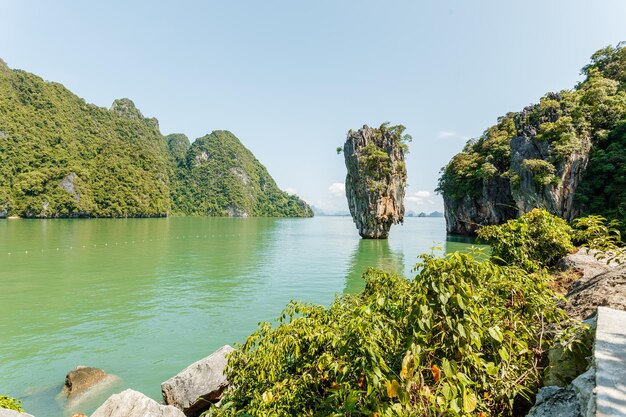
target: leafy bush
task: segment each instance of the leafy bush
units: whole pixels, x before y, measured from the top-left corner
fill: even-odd
[[[366,288],[361,295],[338,297],[329,308],[293,302],[285,309],[276,327],[264,322],[231,356],[227,373],[231,386],[220,406],[207,412],[212,416],[379,416],[496,415],[511,414],[514,401],[528,398],[536,389],[540,379],[539,360],[548,343],[544,330],[548,323],[559,323],[564,314],[555,307],[556,295],[547,287],[547,277],[542,273],[529,274],[518,267],[501,266],[489,261],[478,261],[468,254],[453,253],[442,259],[425,254],[416,268],[421,272],[412,281],[377,270],[368,270]]]
[[[566,255],[574,248],[571,241],[570,234],[571,228],[564,220],[541,209],[535,209],[515,220],[510,220],[504,224],[497,226],[487,226],[479,229],[478,236],[492,246],[492,258],[497,262],[502,264],[519,266],[529,271],[535,271],[541,268],[553,267],[559,259]]]
[[[590,160],[575,194],[575,201],[584,213],[597,214],[609,219],[615,219],[621,222],[620,229],[622,234],[626,233],[626,121],[622,121],[609,133],[606,139],[595,143],[590,154]]]
[[[546,186],[550,184],[554,184],[558,183],[559,179],[555,174],[556,170],[553,164],[547,161],[540,159],[527,159],[522,162],[522,166],[530,171],[533,175],[533,182],[538,186]]]
[[[0,395],[0,409],[5,409],[14,410],[20,412],[24,412],[24,410],[21,405],[20,401],[14,398],[6,396]]]
[[[620,263],[625,262],[624,244],[621,239],[621,234],[619,228],[620,224],[616,220],[612,220],[607,223],[607,219],[597,214],[578,218],[573,220],[572,239],[577,246],[583,246],[588,249],[596,251],[595,256],[599,259],[607,259],[608,262],[613,261]]]

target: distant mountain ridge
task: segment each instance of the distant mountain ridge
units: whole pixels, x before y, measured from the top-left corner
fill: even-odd
[[[0,59],[0,217],[14,216],[39,218],[58,217],[159,217],[171,214],[231,216],[311,217],[313,210],[298,197],[281,191],[266,169],[231,132],[216,131],[191,143],[186,136],[179,134],[162,136],[157,119],[144,117],[130,99],[117,99],[109,110],[85,102],[58,83],[47,82],[37,76],[21,70],[12,70]]]

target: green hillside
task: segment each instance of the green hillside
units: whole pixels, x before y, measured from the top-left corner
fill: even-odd
[[[296,196],[289,195],[280,190],[265,168],[254,156],[233,134],[227,131],[217,131],[196,140],[188,149],[184,160],[179,160],[181,165],[179,170],[181,186],[173,199],[176,203],[175,210],[185,214],[199,214],[241,216],[278,216],[295,217],[304,216],[309,217],[313,215],[311,208]],[[173,154],[181,148],[179,139],[176,146],[172,146],[173,137],[170,135],[170,148]]]
[[[0,59],[0,216],[43,217],[132,217],[165,216],[171,213],[213,215],[236,215],[245,213],[256,216],[309,216],[312,212],[306,203],[279,190],[267,171],[231,133],[216,132],[197,141],[192,146],[184,135],[162,136],[156,119],[144,117],[130,99],[115,100],[110,110],[87,103],[58,83],[46,82],[39,77],[21,70],[12,70]],[[198,160],[204,151],[210,155],[210,164]],[[211,145],[215,137],[224,138],[218,149]]]

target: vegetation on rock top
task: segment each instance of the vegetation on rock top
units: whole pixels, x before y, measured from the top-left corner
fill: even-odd
[[[444,196],[451,220],[455,215],[466,216],[462,221],[477,224],[468,228],[473,231],[477,226],[499,222],[514,215],[521,215],[535,207],[539,207],[570,220],[578,214],[597,214],[626,223],[626,89],[626,46],[620,45],[599,50],[591,58],[591,63],[582,69],[585,79],[572,90],[546,94],[539,102],[517,113],[509,113],[499,118],[497,124],[487,129],[481,137],[469,141],[461,153],[454,156],[448,165],[442,169],[438,189]],[[476,206],[475,214],[460,214],[466,206]],[[478,214],[486,211],[503,212],[486,218]],[[498,189],[498,195],[494,196],[484,191]],[[464,228],[449,227],[449,232]]]

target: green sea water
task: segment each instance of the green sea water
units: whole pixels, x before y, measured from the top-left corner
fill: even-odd
[[[262,321],[273,320],[291,299],[329,305],[337,294],[358,292],[364,288],[363,271],[370,265],[410,275],[418,255],[438,246],[445,251],[466,250],[471,244],[461,241],[446,241],[444,220],[440,218],[408,218],[403,225],[393,226],[389,240],[361,240],[350,217],[318,217],[311,219],[243,219],[176,217],[164,219],[87,220],[0,220],[0,393],[20,398],[26,410],[37,417],[67,416],[74,411],[90,412],[112,392],[131,387],[160,401],[160,383],[223,345],[242,341]],[[98,367],[121,378],[121,382],[100,396],[70,405],[57,399],[66,373],[78,365]]]

